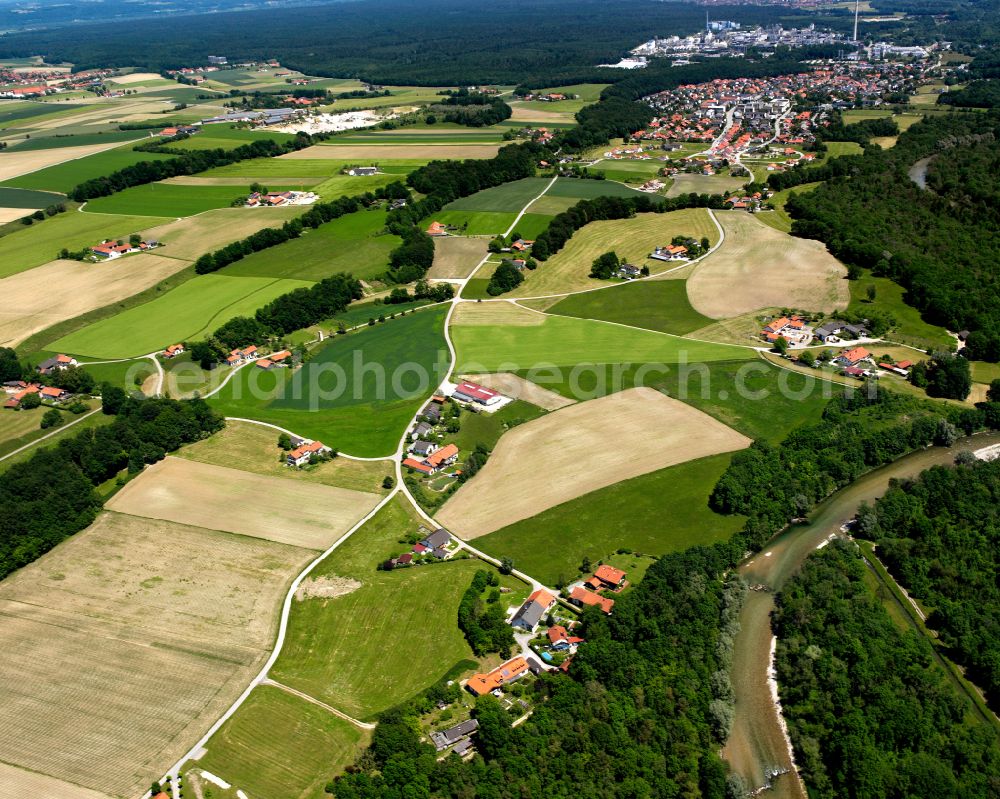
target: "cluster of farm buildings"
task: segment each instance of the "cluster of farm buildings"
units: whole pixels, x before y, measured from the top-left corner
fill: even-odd
[[[60,387],[47,385],[36,381],[28,382],[20,379],[7,381],[2,385],[6,398],[2,407],[16,410],[22,408],[22,402],[27,396],[37,394],[41,400],[56,403],[62,402],[73,396],[71,392]],[[71,356],[63,354],[57,354],[44,360],[37,365],[36,370],[39,375],[46,377],[79,365],[77,359]]]
[[[150,251],[161,246],[161,243],[155,240],[141,240],[137,242],[106,239],[89,249],[95,258],[107,261],[116,259],[127,255]]]

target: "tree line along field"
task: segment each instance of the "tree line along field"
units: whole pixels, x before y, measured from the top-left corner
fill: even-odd
[[[383,233],[387,212],[381,209],[360,211],[340,217],[313,230],[307,228],[300,237],[249,256],[223,269],[220,274],[244,277],[278,277],[318,281],[338,272],[348,272],[362,280],[373,280],[387,271],[390,252],[401,243],[399,236]],[[251,213],[267,213],[270,209],[246,209]]]
[[[352,455],[371,457],[385,456],[394,451],[405,426],[425,398],[438,386],[448,365],[443,332],[446,308],[440,306],[415,312],[344,336],[329,338],[301,369],[264,371],[250,366],[242,369],[209,403],[223,415],[271,422],[303,436],[322,440],[325,444]],[[370,367],[359,370],[357,363]]]
[[[310,286],[310,282],[299,280],[229,276],[210,274],[196,277],[155,299],[94,323],[60,338],[48,345],[48,349],[64,352],[78,352],[95,359],[128,358],[155,352],[173,343],[204,337],[234,316],[249,315],[273,299],[296,288]]]
[[[56,164],[6,180],[3,185],[10,187],[67,193],[76,186],[88,180],[103,176],[143,161],[160,160],[173,157],[167,154],[136,152],[130,144]],[[18,156],[24,158],[29,156]]]
[[[209,530],[104,512],[91,527],[67,540],[35,562],[2,581],[0,599],[6,617],[0,636],[8,655],[3,661],[0,738],[6,763],[113,796],[135,796],[147,788],[152,775],[161,774],[234,699],[258,669],[272,643],[278,605],[292,576],[313,556],[309,551]],[[52,748],[52,731],[72,729],[73,747]],[[68,787],[60,795],[74,795]]]

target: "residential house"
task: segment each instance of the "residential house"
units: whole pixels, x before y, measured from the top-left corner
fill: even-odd
[[[250,345],[242,349],[234,349],[226,359],[226,365],[233,366],[243,364],[257,359],[259,355],[258,348],[254,345]]]
[[[396,568],[402,568],[412,565],[413,558],[413,554],[409,553],[404,554],[388,560],[383,563],[383,570],[390,571]]]
[[[573,588],[569,598],[570,602],[580,607],[587,606],[599,606],[604,613],[610,615],[612,609],[614,604],[614,600],[602,597],[580,586]]]
[[[16,409],[20,407],[20,403],[27,395],[32,394],[39,393],[41,387],[36,384],[30,384],[23,389],[12,394],[8,400],[4,403],[4,407],[7,408]]]
[[[602,564],[595,571],[592,577],[586,582],[586,586],[596,591],[603,590],[618,592],[627,586],[626,573],[621,570],[606,564]]]
[[[465,381],[457,386],[451,395],[453,400],[468,403],[475,403],[489,407],[500,402],[505,398],[498,392],[493,390],[471,382]]]
[[[434,470],[432,471],[437,471],[452,464],[457,460],[459,452],[458,447],[453,444],[448,444],[437,450],[423,461]]]
[[[426,231],[428,235],[435,237],[446,236],[448,233],[446,226],[440,222],[434,221],[429,226]]]
[[[163,358],[171,359],[185,353],[185,348],[183,344],[179,343],[167,347],[162,353]]]
[[[444,548],[451,542],[452,538],[450,532],[443,528],[439,528],[419,542],[429,550],[434,550]]]
[[[46,375],[71,367],[75,367],[79,364],[75,358],[63,354],[59,354],[40,362],[36,368],[39,374]]]
[[[106,240],[100,244],[89,248],[93,254],[106,260],[112,260],[123,256],[141,251],[138,245],[134,246],[130,243],[125,243],[119,244],[112,241]]]
[[[466,682],[466,688],[476,696],[481,696],[498,689],[525,676],[530,670],[526,659],[521,656],[517,656],[502,664],[495,669],[486,674],[475,674]]]
[[[641,276],[641,268],[632,264],[626,263],[622,263],[617,270],[617,276],[624,279],[630,280],[635,279]]]
[[[667,245],[669,246],[656,247],[649,257],[653,259],[665,261],[676,260],[681,260],[687,257],[688,250],[686,246],[680,245]]]
[[[513,616],[510,622],[511,626],[520,628],[532,633],[543,616],[556,602],[556,598],[550,593],[542,588],[532,593]]]
[[[841,352],[834,360],[835,363],[850,367],[856,367],[861,363],[871,359],[871,355],[869,351],[863,347],[856,347]]]
[[[576,636],[571,636],[566,628],[561,625],[554,625],[549,627],[546,633],[549,641],[549,648],[555,651],[569,651],[577,645],[584,642],[583,638]]]
[[[431,733],[431,738],[437,750],[440,751],[461,741],[476,731],[479,726],[479,722],[474,719],[469,719],[445,730]]]
[[[530,248],[534,241],[526,241],[522,239],[519,239],[510,244],[510,250],[516,252],[523,252]]]
[[[319,441],[311,441],[299,445],[288,453],[286,460],[289,465],[299,467],[309,462],[310,458],[314,455],[323,454],[331,452],[330,448],[325,446]]]
[[[442,412],[442,403],[431,400],[424,408],[420,414],[432,423],[436,423],[440,421]]]
[[[351,176],[372,176],[378,174],[379,169],[375,166],[368,166],[366,167],[355,167],[348,170],[347,174]]]
[[[277,365],[287,365],[286,362],[293,356],[290,350],[283,350],[268,356],[271,361]]]
[[[415,440],[425,437],[431,433],[433,429],[431,425],[425,422],[418,422],[411,432],[411,438]]]
[[[70,396],[70,392],[64,389],[52,386],[41,387],[39,392],[43,400],[48,400],[58,402]]]
[[[20,392],[27,388],[29,384],[22,380],[13,380],[7,381],[3,384],[3,390],[8,394],[15,394]]]
[[[466,738],[459,741],[452,750],[453,753],[463,758],[467,755],[470,755],[474,747],[474,746],[470,738]]]
[[[846,327],[847,323],[839,320],[830,320],[815,328],[814,335],[819,342],[828,343],[838,343],[840,339],[838,334]]]
[[[425,459],[432,454],[439,448],[437,444],[433,442],[418,439],[409,446],[409,452],[420,459]]]
[[[404,468],[411,469],[425,475],[429,475],[433,474],[435,470],[430,466],[422,461],[411,458],[408,457],[402,461],[402,465]]]
[[[270,359],[266,358],[259,358],[255,363],[255,367],[265,370],[269,370],[277,366]]]

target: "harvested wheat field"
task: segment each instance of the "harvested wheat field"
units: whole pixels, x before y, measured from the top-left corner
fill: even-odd
[[[467,278],[487,254],[488,238],[453,236],[435,238],[434,243],[435,251],[433,265],[427,274],[427,278]]]
[[[116,797],[134,799],[179,758],[229,706],[263,664],[272,643],[280,604],[292,579],[313,556],[312,551],[187,526],[104,512],[91,526],[0,583],[0,646],[6,655],[0,661],[0,761]],[[52,796],[95,799],[93,794],[68,789]],[[0,789],[0,795],[36,797],[35,793],[7,793]],[[14,777],[0,771],[0,786]]]
[[[69,260],[56,260],[0,280],[0,295],[5,299],[0,314],[0,346],[15,346],[33,334],[57,323],[133,296],[188,266],[188,261],[142,253],[99,264],[92,264]]]
[[[512,373],[491,373],[487,374],[475,374],[463,376],[463,378],[496,390],[510,397],[528,402],[546,410],[553,411],[574,404],[575,401],[544,388],[537,384]]]
[[[113,82],[119,85],[127,85],[152,80],[161,80],[162,76],[156,73],[146,72],[137,72],[124,75],[120,75],[112,78]]]
[[[698,312],[710,318],[724,319],[768,307],[788,307],[827,312],[847,308],[850,298],[845,269],[819,241],[797,238],[770,227],[746,212],[732,211],[716,213],[726,235],[723,245],[701,262],[687,283],[689,301]]]
[[[163,242],[167,245],[156,253],[161,257],[195,260],[203,254],[250,235],[266,227],[276,227],[308,210],[308,205],[284,208],[262,209],[228,208],[212,210],[150,228],[141,234],[145,237]]]
[[[633,477],[706,456],[746,448],[751,440],[693,407],[648,388],[637,388],[568,407],[517,427],[504,435],[481,471],[453,495],[436,517],[441,524],[470,539],[485,535],[587,493]]]
[[[0,182],[10,180],[16,177],[45,168],[122,146],[122,141],[111,143],[105,143],[9,153],[0,153]],[[60,118],[60,123],[65,124],[65,118]]]
[[[462,302],[457,304],[454,309],[451,320],[452,325],[465,326],[494,326],[498,325],[523,327],[543,325],[546,320],[546,315],[534,311],[511,302],[503,301],[493,301],[489,302]]]
[[[109,799],[106,794],[71,784],[49,776],[17,768],[0,762],[0,797],[30,797],[30,799]]]
[[[500,144],[469,144],[465,145],[445,144],[387,144],[353,145],[319,144],[277,157],[292,160],[307,159],[359,159],[364,161],[390,159],[460,159],[491,158],[496,155],[499,149]]]
[[[0,209],[0,224],[5,224],[16,220],[33,213],[33,209],[17,208],[8,208],[4,207]]]
[[[737,178],[726,175],[715,175],[709,176],[697,174],[682,173],[675,176],[671,185],[666,192],[666,196],[673,197],[691,193],[704,193],[715,194],[736,191],[748,182],[749,178]]]
[[[169,457],[149,468],[115,495],[106,507],[119,512],[241,534],[312,549],[325,549],[351,527],[380,501],[381,497],[375,494],[260,475],[229,468],[173,457]]]

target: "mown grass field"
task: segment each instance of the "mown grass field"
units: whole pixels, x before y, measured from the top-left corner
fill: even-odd
[[[0,475],[14,465],[28,460],[40,449],[56,446],[64,438],[71,437],[84,430],[108,424],[114,419],[102,413],[98,413],[87,416],[71,427],[70,423],[76,421],[80,418],[67,414],[63,425],[54,429],[56,434],[34,447],[30,447],[22,452],[0,460]],[[53,428],[42,430],[36,424],[37,433],[29,432],[24,433],[22,438],[14,439],[8,439],[0,445],[0,456],[6,455],[21,446],[32,442],[44,435],[53,432]]]
[[[338,174],[346,167],[357,165],[377,165],[384,172],[401,176],[426,163],[426,159],[388,159],[378,158],[374,161],[362,164],[357,160],[326,158],[300,159],[280,157],[276,158],[253,159],[215,168],[199,174],[204,177],[244,177],[249,181],[265,179],[272,181],[298,177],[331,177]]]
[[[169,344],[203,337],[234,316],[251,315],[260,307],[276,297],[297,288],[311,285],[306,281],[245,277],[238,278],[209,273],[190,280],[152,301],[129,309],[115,316],[102,320],[52,342],[49,349],[82,353],[94,358],[128,358],[160,350]]]
[[[472,236],[485,235],[493,235],[505,233],[517,216],[516,212],[504,213],[496,212],[449,210],[442,210],[426,221],[438,221],[445,225],[457,227],[460,234]]]
[[[6,187],[0,186],[0,207],[9,208],[25,209],[25,216],[35,209],[40,209],[56,204],[65,200],[64,196],[47,192]]]
[[[545,178],[532,177],[519,180],[481,191],[467,197],[458,199],[445,206],[444,210],[476,211],[506,213],[517,213],[529,202],[544,191],[550,180]]]
[[[580,364],[631,363],[654,363],[675,364],[684,357],[689,362],[728,360],[747,356],[752,353],[746,348],[693,341],[663,334],[622,327],[598,321],[553,316],[544,319],[541,324],[530,326],[477,325],[453,327],[451,334],[457,350],[458,372],[513,371],[530,369],[543,364],[552,364],[559,367],[570,367]]]
[[[849,282],[851,298],[848,312],[861,314],[870,313],[873,308],[890,314],[896,319],[896,325],[886,338],[926,349],[944,348],[953,349],[956,340],[950,336],[944,328],[925,322],[917,309],[907,304],[904,299],[905,289],[888,278],[874,277],[868,272],[860,279]],[[870,303],[867,296],[868,286],[874,286],[876,291],[875,301]]]
[[[256,688],[247,701],[209,741],[206,754],[198,760],[196,771],[203,769],[222,778],[249,795],[261,799],[321,799],[328,796],[323,789],[326,783],[354,760],[368,740],[369,734],[326,710],[276,687],[264,685]]]
[[[218,466],[237,466],[242,470],[267,476],[315,483],[377,494],[385,494],[382,479],[394,471],[390,462],[362,461],[338,458],[316,466],[293,469],[278,461],[279,449],[277,445],[278,432],[270,428],[245,422],[229,421],[224,429],[208,438],[185,447],[174,454],[178,457]]]
[[[270,131],[241,129],[225,124],[217,124],[203,127],[199,133],[181,141],[175,143],[171,146],[178,149],[200,150],[215,149],[233,149],[242,145],[261,140],[272,140],[280,143],[295,139],[293,134]]]
[[[12,145],[7,148],[7,152],[24,152],[36,150],[99,144],[110,144],[118,142],[130,142],[141,140],[147,135],[147,131],[126,130],[128,131],[110,131],[95,133],[87,133],[34,136]]]
[[[630,219],[592,222],[577,232],[563,248],[528,274],[524,282],[506,297],[527,297],[570,292],[590,289],[608,283],[588,277],[594,260],[606,252],[613,251],[622,259],[636,265],[648,265],[653,275],[679,265],[649,259],[648,255],[658,246],[668,245],[674,236],[685,235],[700,240],[706,236],[712,245],[719,240],[718,231],[706,209],[686,209],[663,214],[640,214]]]
[[[785,207],[790,195],[796,192],[804,193],[816,188],[822,182],[815,182],[802,184],[793,188],[780,191],[775,193],[769,202],[775,207],[773,211],[761,212],[755,216],[758,220],[781,232],[790,233],[792,225],[792,220]]]
[[[0,129],[9,127],[20,121],[29,120],[36,117],[41,117],[54,114],[56,110],[63,113],[71,114],[86,107],[81,105],[69,105],[61,106],[56,109],[41,103],[26,101],[2,101],[0,105]]]
[[[166,183],[150,183],[121,191],[114,194],[89,201],[85,208],[85,212],[98,214],[119,213],[137,213],[150,216],[169,217],[184,217],[210,210],[229,207],[234,199],[249,194],[249,187],[219,186],[195,186]],[[245,209],[250,213],[259,209]],[[284,187],[274,187],[275,191]]]
[[[104,238],[127,238],[131,234],[165,221],[160,217],[128,215],[96,215],[67,211],[0,238],[0,278],[8,277],[56,259],[59,251],[64,247],[72,251],[97,244]]]
[[[286,370],[265,371],[252,367],[243,369],[222,391],[208,401],[225,415],[268,421],[310,438],[317,438],[340,451],[359,456],[385,456],[394,451],[407,422],[443,377],[448,355],[443,340],[443,326],[446,308],[440,307],[418,312],[343,336],[332,338],[314,354],[308,364],[293,373]]]
[[[68,193],[76,186],[88,180],[101,177],[128,166],[144,161],[160,160],[171,157],[167,154],[135,152],[129,145],[97,153],[35,171],[6,181],[4,185],[11,187]]]
[[[602,320],[678,335],[683,335],[706,325],[711,324],[712,320],[696,312],[688,300],[685,282],[680,280],[639,280],[627,285],[604,291],[580,293],[564,298],[548,309],[550,314]]]
[[[482,563],[471,559],[385,572],[375,570],[380,562],[409,548],[398,539],[417,531],[419,520],[404,501],[396,497],[319,566],[312,576],[316,578],[346,578],[362,584],[349,594],[330,599],[312,597],[294,602],[285,645],[271,672],[272,678],[329,704],[357,718],[366,719],[410,697],[439,679],[472,654],[456,622],[458,602]]]
[[[517,568],[550,585],[567,583],[577,577],[580,564],[585,556],[595,563],[612,555],[621,548],[656,556],[698,545],[706,545],[725,540],[743,525],[743,517],[718,515],[708,508],[707,500],[715,484],[729,463],[731,455],[722,454],[674,466],[634,478],[584,495],[530,518],[476,539],[476,546],[494,557],[511,557]]]
[[[307,228],[301,237],[251,255],[224,269],[221,274],[237,276],[282,277],[318,281],[338,272],[348,272],[363,280],[371,280],[387,271],[390,252],[401,243],[399,236],[383,233],[387,213],[383,210],[364,210],[344,216],[325,224],[314,230]],[[257,209],[248,209],[252,214]]]

